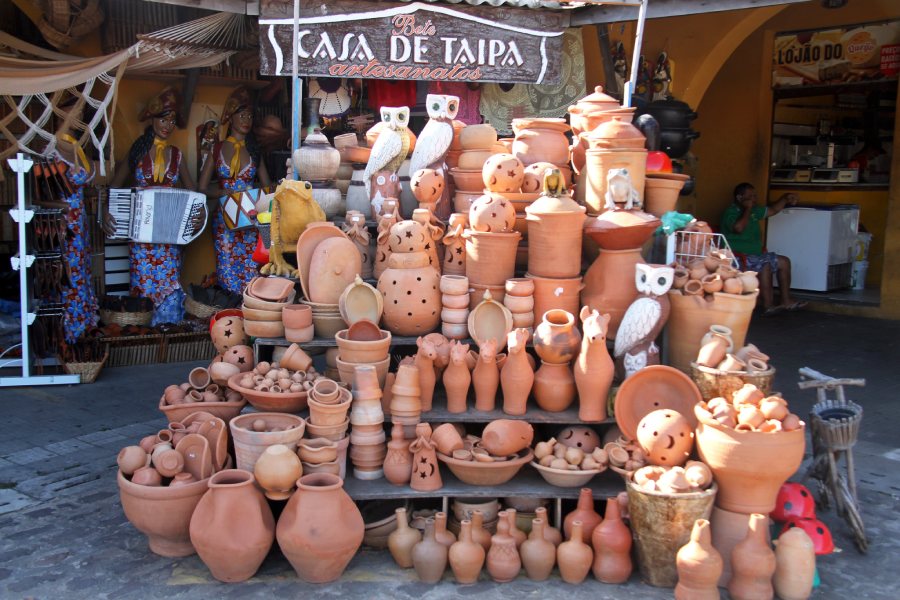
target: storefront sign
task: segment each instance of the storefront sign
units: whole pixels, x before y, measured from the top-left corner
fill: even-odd
[[[773,62],[773,87],[777,88],[803,86],[854,83],[896,78],[900,69],[900,20],[825,30],[780,33],[776,35]]]
[[[537,84],[559,84],[561,76],[563,17],[560,12],[486,6],[478,7],[431,4],[335,0],[330,2],[299,0],[300,4],[298,43],[298,70],[301,75],[439,81],[519,82]],[[290,75],[293,71],[293,2],[274,0],[260,5],[260,73],[264,75]]]

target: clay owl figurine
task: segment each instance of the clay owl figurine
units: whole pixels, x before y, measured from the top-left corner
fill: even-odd
[[[381,213],[381,205],[386,197],[400,198],[399,179],[396,175],[407,155],[410,145],[410,137],[408,129],[410,111],[408,107],[402,107],[381,107],[381,116],[384,126],[379,133],[371,149],[370,155],[363,177],[368,194],[376,213]],[[372,186],[372,178],[377,174],[385,179],[385,183],[393,183],[397,189],[392,193],[389,189],[384,191],[382,183],[373,197]]]
[[[639,199],[639,195],[637,191],[634,187],[631,178],[626,169],[610,169],[607,175],[607,180],[606,205],[608,210],[617,210],[617,204],[624,205],[624,210],[630,210],[634,208],[640,208],[642,205]]]
[[[409,173],[413,176],[421,169],[430,168],[436,171],[446,180],[447,169],[445,163],[445,157],[454,137],[454,132],[452,123],[459,110],[459,100],[458,96],[427,94],[426,107],[429,119],[419,136],[410,161]],[[450,200],[448,187],[445,185],[435,213],[439,218],[446,219],[449,215],[452,208]]]
[[[674,281],[674,269],[668,266],[638,263],[636,267],[636,277],[635,281],[639,296],[629,307],[624,316],[617,333],[614,352],[616,367],[616,373],[620,380],[624,380],[635,372],[649,365],[659,364],[659,349],[654,342],[667,321],[671,309],[667,293]]]

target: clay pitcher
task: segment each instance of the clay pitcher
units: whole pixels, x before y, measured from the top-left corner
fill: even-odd
[[[610,314],[611,318],[607,335],[608,339],[615,339],[616,333],[627,310],[637,297],[638,293],[634,276],[637,264],[643,262],[640,248],[625,250],[609,250],[601,249],[598,257],[584,275],[584,288],[581,293],[581,306],[587,305],[590,310],[596,310],[601,314]]]
[[[594,551],[593,573],[597,580],[609,584],[620,584],[627,581],[633,569],[631,557],[632,536],[630,530],[621,520],[618,499],[614,497],[607,500],[605,519],[595,529],[591,538]]]
[[[503,369],[500,373],[500,381],[503,392],[503,412],[510,415],[525,415],[528,398],[530,394],[534,379],[534,370],[531,365],[525,348],[528,340],[528,330],[521,328],[516,328],[508,334],[508,342],[507,359]]]
[[[405,508],[400,508],[395,511],[397,522],[397,529],[390,534],[388,540],[388,547],[397,564],[402,568],[409,568],[413,567],[412,553],[415,545],[422,541],[422,535],[418,530],[409,526],[407,519],[407,512]]]
[[[471,518],[472,524],[472,534],[473,540],[480,544],[485,550],[485,552],[489,551],[491,546],[491,534],[483,528],[483,512],[480,510],[474,510]]]
[[[717,585],[723,566],[723,560],[718,551],[712,546],[709,521],[701,518],[695,522],[691,535],[690,541],[678,551],[676,560],[679,579],[674,591],[676,600],[718,600],[720,596]]]
[[[562,543],[557,549],[557,559],[562,579],[568,583],[579,584],[583,582],[591,568],[593,561],[593,553],[590,546],[583,541],[583,525],[581,521],[576,520],[571,523],[571,538],[567,541]]]
[[[521,559],[517,550],[515,540],[509,533],[508,513],[501,511],[498,516],[497,533],[492,538],[491,546],[486,558],[487,569],[492,578],[499,583],[511,582],[521,570]]]
[[[447,394],[447,410],[451,413],[461,413],[467,410],[466,402],[472,378],[466,362],[466,356],[469,350],[469,345],[457,341],[452,344],[450,355],[450,363],[444,371],[442,380]]]
[[[477,581],[486,557],[486,550],[472,538],[472,522],[468,520],[463,520],[460,525],[459,540],[449,548],[449,561],[455,577],[460,584],[471,584]]]
[[[437,353],[434,345],[430,340],[420,337],[416,341],[418,349],[414,360],[414,364],[419,372],[420,399],[422,407],[420,411],[425,412],[430,411],[432,407],[432,401],[436,378],[434,367],[434,361],[437,357]]]
[[[412,556],[413,565],[420,580],[426,583],[435,583],[440,581],[448,561],[448,548],[435,539],[435,519],[426,519],[424,539],[413,547]]]
[[[604,421],[607,417],[607,399],[615,371],[615,366],[609,354],[606,343],[607,334],[611,317],[608,313],[601,316],[597,311],[590,311],[587,307],[583,307],[580,315],[584,330],[581,351],[575,361],[573,371],[579,399],[579,418],[583,421]]]
[[[409,449],[410,443],[404,439],[403,426],[401,421],[393,420],[392,439],[387,445],[387,450],[383,465],[384,476],[394,485],[404,485],[410,482],[412,471],[412,454]]]
[[[245,581],[255,574],[272,545],[275,535],[275,521],[265,497],[255,486],[255,478],[252,473],[240,470],[225,470],[215,474],[209,480],[209,490],[201,499],[193,513],[190,523],[191,542],[214,577],[222,582],[234,582]],[[235,515],[242,516],[236,520]]]
[[[783,600],[805,600],[811,594],[815,575],[815,553],[812,541],[808,534],[800,527],[795,527],[787,530],[775,542],[776,568],[773,580],[775,594]]]
[[[776,568],[776,558],[775,554],[766,541],[766,529],[767,520],[764,515],[754,514],[750,516],[748,535],[745,540],[737,544],[732,551],[731,558],[732,577],[727,586],[730,595],[733,600],[764,600],[773,598],[774,592],[772,581]]]
[[[436,450],[437,444],[431,440],[432,429],[428,423],[419,423],[416,427],[417,440],[412,443],[409,448],[413,455],[413,467],[410,485],[412,489],[419,491],[434,491],[443,487],[436,457]]]
[[[556,546],[545,538],[544,529],[545,523],[543,519],[537,518],[532,521],[532,530],[528,538],[522,545],[520,549],[521,560],[524,566],[528,578],[534,581],[543,581],[547,579],[556,562]]]
[[[483,341],[480,345],[479,358],[474,369],[472,377],[476,395],[475,410],[482,411],[489,411],[494,410],[496,394],[500,380],[500,374],[496,362],[496,354],[498,343],[496,338]]]
[[[581,490],[576,510],[565,517],[563,527],[566,540],[571,539],[573,529],[572,525],[574,521],[581,521],[583,525],[581,531],[584,543],[590,544],[594,529],[601,523],[602,518],[594,509],[594,502],[591,489],[587,488]]]
[[[360,546],[364,536],[364,522],[359,509],[343,489],[343,481],[339,476],[328,473],[316,473],[303,476],[297,482],[298,491],[289,500],[278,521],[276,533],[280,548],[297,573],[299,580],[309,583],[328,583],[338,579]]]

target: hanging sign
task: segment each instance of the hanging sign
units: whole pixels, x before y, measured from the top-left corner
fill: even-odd
[[[298,71],[301,75],[330,77],[438,81],[559,84],[561,76],[563,17],[561,12],[486,6],[480,7],[451,7],[439,4],[337,0],[328,2],[296,0],[301,3],[297,49]],[[260,73],[264,75],[291,75],[293,71],[293,2],[274,0],[260,4]]]
[[[823,30],[782,33],[776,34],[773,61],[773,87],[778,88],[819,85],[855,83],[897,78],[900,67],[900,21],[892,21]]]

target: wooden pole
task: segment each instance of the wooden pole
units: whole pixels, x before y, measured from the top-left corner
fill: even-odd
[[[611,44],[609,36],[609,28],[607,23],[601,23],[596,26],[605,78],[605,90],[608,94],[615,95],[621,94],[622,90],[619,89],[617,80],[615,76],[614,64],[611,52]]]

